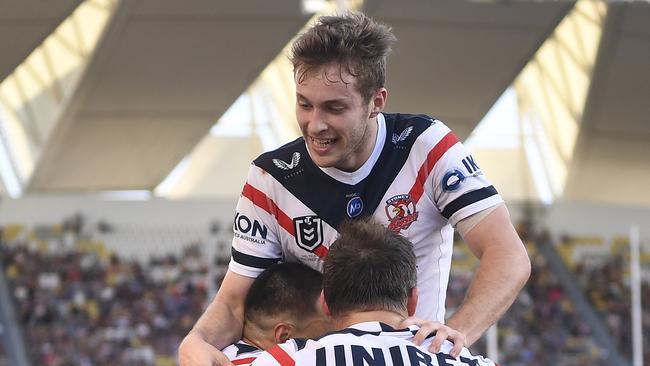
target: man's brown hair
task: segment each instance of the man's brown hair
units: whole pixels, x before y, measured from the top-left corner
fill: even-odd
[[[384,310],[401,312],[406,311],[407,301],[410,291],[417,286],[416,258],[410,241],[402,236],[373,221],[366,219],[345,222],[339,229],[340,236],[331,246],[323,268],[323,293],[330,312],[334,316],[342,315],[354,311]]]
[[[307,74],[318,69],[322,66],[334,62],[340,65],[340,77],[344,71],[357,78],[357,88],[365,102],[369,101],[375,92],[384,86],[386,75],[386,60],[396,39],[388,26],[376,22],[362,13],[356,12],[351,12],[343,15],[319,17],[316,24],[296,39],[293,44],[290,58],[299,83],[303,81]],[[341,76],[341,81],[347,83]]]

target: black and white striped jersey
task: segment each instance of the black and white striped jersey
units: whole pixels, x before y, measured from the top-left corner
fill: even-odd
[[[417,346],[411,342],[418,329],[416,325],[406,329],[396,330],[385,324],[378,322],[367,322],[357,324],[343,330],[330,333],[317,340],[298,341],[294,340],[275,346],[260,354],[251,366],[292,366],[296,365],[325,366],[364,366],[368,365],[383,366],[481,366],[496,365],[493,361],[481,356],[474,356],[464,347],[456,359],[448,354],[452,348],[452,344],[445,340],[439,353],[432,353],[427,350],[433,338],[428,338],[421,346]]]
[[[239,366],[247,366],[251,364],[251,363],[264,351],[260,349],[247,343],[241,340],[223,349],[222,351],[234,365]]]
[[[377,119],[378,131],[375,147],[369,160],[355,172],[346,172],[333,168],[320,168],[312,161],[302,138],[260,156],[252,164],[236,210],[230,270],[241,275],[255,277],[270,265],[279,261],[299,261],[320,271],[330,245],[337,237],[337,229],[344,219],[369,216],[408,238],[413,244],[418,263],[419,304],[415,315],[431,320],[444,321],[444,306],[452,255],[453,227],[460,220],[504,201],[492,185],[488,182],[474,159],[447,126],[441,122],[422,115],[380,114]]]

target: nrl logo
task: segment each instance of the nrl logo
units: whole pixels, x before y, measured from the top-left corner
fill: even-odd
[[[405,141],[411,133],[413,129],[413,126],[409,126],[409,127],[405,129],[398,135],[395,133],[393,133],[392,138],[392,142],[393,144],[397,144],[398,142]]]
[[[312,253],[317,247],[323,243],[324,239],[321,219],[318,216],[313,215],[309,216],[303,216],[294,218],[295,239],[298,246]]]
[[[283,170],[290,170],[296,167],[298,164],[300,160],[300,153],[298,152],[294,152],[290,163],[288,163],[280,159],[272,159],[273,162],[275,166]]]

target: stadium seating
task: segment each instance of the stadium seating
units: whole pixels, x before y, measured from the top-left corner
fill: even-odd
[[[109,250],[103,239],[130,238],[122,246],[139,245],[138,235],[147,235],[153,240],[173,231],[150,228],[158,233],[153,237],[143,228],[135,228],[121,234],[100,231],[70,235],[70,227],[65,225],[47,225],[29,229],[18,224],[3,227],[1,249],[5,275],[10,285],[32,362],[48,366],[72,364],[79,365],[174,365],[178,343],[200,315],[212,293],[223,278],[228,264],[228,237],[220,237],[212,258],[205,255],[209,242],[192,240],[191,233],[184,231],[170,236],[154,255],[128,250],[126,256],[114,249],[120,247],[114,242]],[[526,244],[533,265],[531,279],[511,308],[498,323],[499,361],[505,365],[605,365],[606,353],[597,345],[584,321],[564,292],[563,287],[543,256],[537,251],[535,242],[529,239]],[[622,353],[629,357],[631,350],[628,270],[625,239],[616,238],[609,241],[594,237],[574,238],[556,246],[582,286],[586,297],[603,318]],[[477,261],[457,237],[447,300],[448,314],[452,314],[461,302],[470,283]],[[486,354],[485,339],[472,346],[473,352]],[[644,304],[650,302],[650,290],[645,281],[643,289]],[[644,327],[646,334],[650,331],[650,319],[645,318]],[[645,337],[645,351],[650,350],[650,337]],[[608,249],[604,255],[600,248],[587,255],[595,247]],[[644,260],[644,271],[648,271],[648,261]],[[0,366],[4,364],[0,347]]]
[[[52,244],[56,250],[30,232],[11,236],[15,239],[2,246],[5,273],[13,292],[18,317],[23,329],[32,363],[42,365],[175,365],[177,345],[203,311],[207,296],[208,261],[202,254],[200,245],[187,246],[180,255],[157,256],[144,263],[133,260],[126,260],[114,253],[108,253],[100,244],[85,240],[79,241],[68,247]]]
[[[526,286],[510,309],[498,323],[499,362],[506,365],[594,365],[607,364],[606,351],[600,348],[593,338],[581,314],[577,313],[554,272],[550,269],[545,258],[536,251],[534,242],[525,243],[532,261],[531,277]],[[618,238],[608,241],[603,238],[586,236],[578,238],[564,238],[563,242],[555,245],[568,267],[572,269],[587,298],[602,317],[612,338],[617,341],[616,347],[629,359],[631,354],[629,267],[628,243],[626,238]],[[464,244],[458,242],[455,247],[447,299],[448,314],[452,314],[462,301],[470,282],[474,268],[478,263]],[[642,289],[643,305],[650,302],[650,290],[647,274],[650,270],[650,264],[647,253],[642,255],[642,269],[645,278]],[[483,338],[471,348],[476,353],[485,354],[486,348]],[[647,335],[644,339],[645,359],[650,359],[650,340]],[[646,315],[643,326],[645,335],[650,334],[650,319]]]

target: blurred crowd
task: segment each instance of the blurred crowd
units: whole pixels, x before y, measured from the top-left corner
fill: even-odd
[[[35,365],[55,366],[72,365],[175,365],[177,346],[207,305],[211,285],[219,285],[228,262],[226,257],[216,259],[211,264],[202,251],[203,245],[190,245],[179,255],[154,256],[146,263],[121,258],[117,255],[67,246],[49,250],[19,240],[0,244],[0,254],[30,358]],[[510,366],[525,365],[608,365],[607,353],[596,344],[587,325],[568,298],[560,281],[543,256],[531,249],[532,272],[530,280],[511,308],[498,323],[499,359],[501,364]],[[587,299],[600,314],[619,350],[627,357],[631,358],[630,292],[626,274],[628,264],[622,254],[600,263],[577,264],[575,274]],[[471,281],[472,268],[455,259],[447,297],[448,314],[452,314],[461,302]],[[650,359],[650,314],[645,311],[643,320],[646,360]],[[486,354],[485,338],[471,347],[474,353]],[[650,289],[645,283],[642,294],[644,305],[650,302]],[[3,358],[0,345],[0,366]]]
[[[553,365],[594,365],[607,364],[601,351],[589,334],[589,330],[566,296],[558,280],[553,274],[542,256],[533,257],[531,278],[519,297],[498,323],[499,353],[500,364],[511,366],[522,365],[532,366]],[[448,300],[449,310],[459,305],[462,300],[471,277],[464,273],[452,276]],[[484,340],[471,348],[474,352],[486,354],[485,344]]]
[[[1,341],[0,344],[0,366],[7,366],[9,365],[9,361],[7,357],[7,355],[4,349],[4,346]]]
[[[609,329],[618,349],[628,355],[632,353],[632,336],[631,311],[630,307],[631,301],[631,293],[629,285],[629,277],[625,274],[629,272],[629,265],[624,255],[620,254],[609,258],[605,262],[595,265],[579,264],[576,269],[576,274],[588,300],[599,313]],[[647,362],[650,358],[650,312],[642,310],[642,317],[644,358]],[[643,282],[641,289],[641,302],[646,308],[650,302],[650,287],[647,282]]]
[[[199,245],[190,246],[179,256],[154,257],[147,263],[125,260],[116,255],[104,258],[97,252],[84,252],[73,249],[62,252],[43,251],[17,242],[1,247],[3,265],[15,302],[16,315],[22,325],[27,349],[33,364],[49,366],[70,365],[175,365],[177,346],[202,312],[207,296],[208,261],[202,256]]]
[[[534,250],[529,250],[531,256],[532,270],[530,279],[513,305],[498,323],[499,362],[504,365],[514,366],[523,365],[529,366],[556,365],[576,366],[611,365],[607,358],[607,351],[599,346],[591,334],[590,328],[568,297],[558,277],[550,267],[546,259]],[[597,310],[617,347],[624,357],[630,360],[632,356],[630,292],[629,284],[623,274],[629,266],[621,254],[600,263],[578,264],[573,273],[584,292],[585,297]],[[447,300],[448,314],[452,314],[462,301],[471,280],[472,270],[465,268],[456,268],[452,271]],[[643,315],[644,360],[650,360],[650,314],[646,311]],[[485,337],[471,347],[473,353],[483,354],[487,353]],[[642,287],[642,304],[650,303],[650,287],[645,282]],[[534,243],[528,242],[532,249]]]

